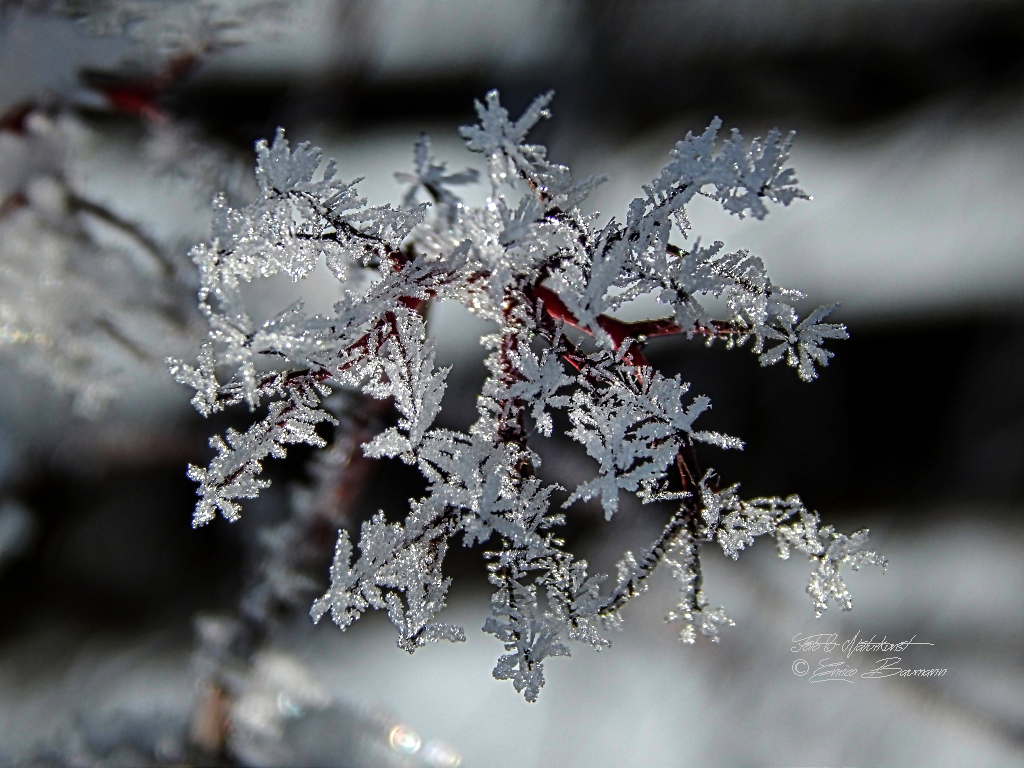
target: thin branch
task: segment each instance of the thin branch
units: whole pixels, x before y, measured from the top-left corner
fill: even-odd
[[[134,223],[124,218],[107,208],[72,192],[67,199],[72,210],[90,215],[115,228],[119,231],[128,236],[138,245],[155,259],[159,265],[163,277],[170,277],[176,273],[177,267],[158,243]]]

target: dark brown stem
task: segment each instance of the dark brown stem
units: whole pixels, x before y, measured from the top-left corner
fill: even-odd
[[[688,531],[692,537],[696,538],[701,506],[699,491],[699,470],[693,445],[687,441],[680,449],[675,460],[683,490],[690,494],[666,525],[658,538],[647,551],[639,563],[640,573],[629,580],[617,586],[599,611],[599,615],[606,618],[611,618],[634,597],[642,592],[646,581],[655,571],[673,542],[683,531]]]
[[[645,583],[655,571],[674,540],[684,531],[688,530],[693,534],[699,512],[696,499],[692,496],[685,500],[679,510],[669,521],[658,538],[647,551],[639,563],[640,573],[615,588],[598,612],[603,618],[611,618],[617,613],[634,597],[643,592]]]

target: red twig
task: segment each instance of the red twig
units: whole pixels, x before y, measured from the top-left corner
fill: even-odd
[[[17,135],[23,135],[26,130],[26,123],[27,119],[37,107],[31,103],[26,102],[17,104],[0,115],[0,131],[8,132]]]
[[[88,85],[103,94],[111,108],[119,112],[138,117],[151,122],[160,122],[167,119],[167,115],[160,105],[159,100],[163,93],[178,83],[195,70],[199,63],[198,57],[190,53],[185,53],[170,60],[162,70],[152,75],[133,78],[127,78],[109,74],[86,71],[81,74],[82,80]]]
[[[669,318],[628,322],[604,315],[597,317],[596,323],[612,340],[616,352],[628,338],[631,343],[621,358],[629,365],[639,367],[648,365],[640,346],[649,338],[687,333],[710,337],[718,337],[741,334],[746,330],[724,321],[713,321],[710,327],[695,323],[690,329],[684,329]],[[546,287],[537,285],[530,290],[531,297],[543,303],[544,311],[553,319],[560,320],[591,335],[591,330],[582,326],[579,321],[558,295]],[[578,371],[579,366],[567,359]]]

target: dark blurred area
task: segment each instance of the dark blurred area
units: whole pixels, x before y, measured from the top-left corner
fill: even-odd
[[[781,267],[786,285],[806,291],[810,307],[838,300],[851,339],[829,345],[836,356],[811,385],[783,366],[763,370],[749,351],[706,348],[700,341],[658,340],[648,346],[650,361],[668,375],[680,374],[715,403],[705,426],[744,439],[744,452],[700,451],[700,461],[748,496],[797,494],[842,531],[878,524],[894,570],[919,531],[935,533],[936,557],[918,571],[927,580],[953,556],[939,546],[944,526],[967,520],[1009,543],[998,591],[1017,590],[1024,474],[1024,218],[1012,220],[1024,201],[1024,3],[995,0],[584,2],[311,2],[297,3],[277,34],[216,53],[154,97],[161,108],[249,168],[253,142],[286,125],[290,137],[312,139],[342,154],[351,146],[354,166],[374,167],[428,129],[433,137],[473,121],[472,102],[494,87],[514,115],[540,93],[555,89],[554,116],[533,137],[579,174],[608,172],[613,177],[596,208],[621,218],[640,181],[651,178],[674,140],[719,116],[751,137],[773,126],[797,131],[793,164],[815,201],[772,212],[772,229],[750,240],[772,274]],[[163,637],[167,647],[187,648],[196,612],[230,611],[253,571],[258,528],[279,518],[291,488],[310,481],[300,449],[269,472],[276,485],[236,523],[189,529],[195,489],[184,466],[208,461],[207,437],[231,425],[244,428],[247,413],[206,423],[187,408],[188,392],[165,382],[155,385],[154,407],[137,402],[90,421],[73,414],[68,399],[4,362],[0,382],[0,554],[0,655],[13,660],[0,675],[0,688],[25,691],[45,653],[72,666],[82,638]],[[135,78],[153,65],[142,48],[117,36],[93,37],[65,19],[34,14],[30,3],[0,4],[0,115],[32,99],[62,95],[94,124],[120,137],[135,135],[133,119],[96,96],[98,77]],[[969,723],[976,765],[1010,764],[1024,749],[1024,712],[1019,695],[987,703],[984,695],[921,685],[913,696]],[[482,351],[438,319],[439,363],[454,364],[442,422],[465,429],[483,376]],[[353,527],[380,507],[397,520],[422,479],[398,464],[378,466],[352,506]],[[786,752],[776,740],[780,761],[895,765],[915,753],[893,745]],[[565,534],[600,560],[608,542],[598,508],[575,507]],[[450,570],[482,604],[485,572],[478,551],[452,551]],[[547,736],[534,764],[577,765]],[[763,764],[766,755],[753,748],[722,754],[720,764]],[[482,729],[460,721],[446,738],[486,744]],[[1013,600],[993,608],[1011,632],[1021,623]],[[27,728],[16,704],[3,704],[9,729]],[[615,538],[641,514],[631,507],[609,530]],[[542,452],[554,461],[577,450],[556,440]],[[929,765],[962,758],[933,744]],[[965,660],[988,646],[977,638],[962,641]],[[710,241],[721,235],[697,216],[694,231]],[[314,643],[346,641],[323,625]],[[715,759],[715,753],[698,751],[673,766]],[[1013,658],[1002,667],[1008,680],[1024,680]],[[387,185],[398,165],[373,172]],[[963,581],[996,591],[986,576]],[[480,686],[502,686],[477,670]],[[776,672],[790,677],[788,653]],[[971,598],[950,603],[966,613]],[[22,732],[8,744],[33,741]],[[39,633],[53,632],[33,651]]]
[[[328,122],[344,130],[366,130],[414,121],[437,124],[470,120],[472,100],[494,87],[500,90],[513,111],[522,110],[536,94],[556,90],[558,119],[551,127],[569,147],[586,148],[568,137],[597,131],[619,142],[680,115],[725,114],[735,123],[777,123],[845,134],[860,131],[936,100],[957,99],[977,104],[1017,94],[1024,76],[1024,9],[1015,2],[930,2],[903,0],[883,6],[846,0],[829,4],[800,0],[766,4],[743,0],[734,3],[676,2],[496,4],[489,8],[449,2],[437,5],[395,4],[388,13],[355,3],[337,13],[337,46],[314,44],[309,68],[270,67],[261,77],[234,71],[203,74],[169,95],[178,113],[200,119],[209,129],[245,146],[281,125],[304,119]],[[401,24],[383,17],[406,15]],[[482,28],[480,39],[465,39]]]

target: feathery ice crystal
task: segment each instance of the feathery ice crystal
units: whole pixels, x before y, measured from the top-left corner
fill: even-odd
[[[757,256],[695,241],[688,249],[669,242],[673,225],[687,237],[686,204],[698,193],[717,201],[732,214],[764,218],[767,200],[785,205],[804,195],[786,162],[790,140],[774,131],[747,146],[738,132],[719,142],[719,121],[677,143],[660,173],[630,205],[624,222],[600,224],[578,206],[602,179],[573,180],[567,167],[548,161],[544,146],[526,143],[526,134],[547,112],[551,94],[540,97],[513,123],[493,91],[476,107],[480,124],[460,129],[468,149],[487,156],[490,193],[483,208],[466,206],[451,188],[478,180],[475,172],[450,173],[431,158],[426,136],[415,146],[415,173],[396,176],[413,184],[401,207],[369,206],[329,162],[321,174],[321,151],[303,143],[292,149],[280,129],[273,143],[257,144],[259,196],[243,209],[219,205],[212,240],[191,253],[201,272],[200,307],[210,326],[195,366],[171,360],[172,374],[195,390],[193,404],[204,416],[244,402],[252,411],[268,402],[267,416],[246,430],[210,440],[217,453],[207,468],[188,469],[199,486],[193,525],[240,517],[239,499],[255,497],[268,482],[259,478],[263,459],[284,457],[288,444],[326,445],[316,426],[337,420],[322,404],[334,387],[393,401],[399,421],[363,445],[367,457],[396,457],[422,471],[429,486],[402,523],[388,523],[380,512],[363,525],[356,555],[347,531],[340,531],[327,591],[311,608],[315,621],[328,612],[343,630],[368,608],[387,609],[402,648],[411,652],[431,640],[464,640],[463,629],[436,621],[450,581],[441,571],[447,546],[460,533],[464,544],[486,543],[494,595],[485,628],[506,646],[493,673],[534,701],[544,681],[545,658],[569,655],[568,640],[606,647],[604,632],[621,624],[620,611],[663,562],[680,583],[681,639],[691,643],[699,632],[716,641],[719,627],[731,623],[722,610],[709,609],[702,588],[700,546],[716,541],[733,559],[760,535],[774,535],[782,558],[798,550],[814,564],[808,589],[819,615],[832,602],[852,607],[839,569],[884,564],[884,558],[865,548],[867,531],[846,536],[825,525],[795,497],[740,500],[736,486],[721,488],[695,465],[695,445],[742,448],[740,440],[698,427],[709,398],[689,395],[687,384],[654,371],[644,358],[644,342],[655,335],[684,334],[737,345],[750,341],[763,366],[785,359],[808,382],[831,356],[821,343],[846,337],[844,326],[822,322],[833,308],[820,308],[801,320],[790,302],[801,294],[772,284]],[[564,516],[551,510],[551,495],[559,486],[539,480],[530,434],[551,435],[553,409],[567,412],[571,436],[600,467],[597,476],[573,489],[564,505],[598,498],[608,519],[616,512],[620,490],[679,505],[659,537],[639,557],[625,552],[615,578],[590,573],[553,532]],[[467,434],[434,427],[449,370],[436,368],[424,325],[429,301],[456,300],[498,327],[481,341],[490,352],[477,420]],[[307,277],[323,262],[340,282],[343,297],[330,316],[308,315],[298,301],[267,322],[255,323],[246,306],[242,284],[283,272],[296,281]],[[623,303],[650,294],[666,307],[666,317],[630,323],[615,318]],[[732,316],[715,320],[700,302],[707,294],[724,298]],[[422,189],[434,205],[415,203]]]

